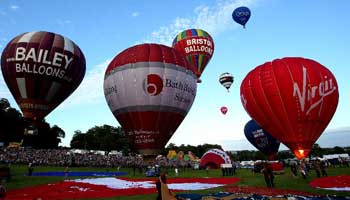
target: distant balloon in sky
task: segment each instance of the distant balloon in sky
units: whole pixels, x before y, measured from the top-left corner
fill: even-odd
[[[333,74],[325,67],[316,61],[309,59],[297,57],[291,57],[274,60],[259,66],[252,70],[244,79],[241,85],[241,100],[244,107],[251,117],[275,138],[284,144],[292,150],[298,159],[303,159],[308,155],[313,145],[323,132],[332,118],[336,110],[338,103],[338,87],[337,82]]]
[[[245,29],[245,25],[248,21],[251,15],[251,12],[249,8],[247,7],[239,7],[237,8],[233,11],[232,16],[233,20],[244,27]]]
[[[220,111],[225,115],[227,113],[228,109],[226,106],[224,106],[220,108]]]
[[[14,97],[25,118],[33,119],[38,121],[43,119],[47,115],[69,96],[80,84],[85,74],[86,67],[85,58],[81,50],[74,42],[67,38],[58,34],[42,31],[36,32],[28,32],[17,36],[8,43],[3,52],[1,58],[1,68],[4,79],[10,91]]]
[[[219,80],[220,84],[224,86],[227,90],[228,92],[229,90],[229,89],[234,81],[234,77],[232,76],[233,75],[227,72],[226,72],[222,74],[221,74],[219,78]]]
[[[179,33],[175,38],[172,45],[175,49],[179,51],[184,55],[185,55],[187,60],[194,66],[196,70],[196,75],[200,83],[200,77],[210,60],[214,52],[214,42],[212,38],[206,31],[199,29],[189,29]]]
[[[275,156],[278,151],[280,144],[280,142],[278,141],[262,128],[253,120],[249,120],[251,121],[248,121],[244,128],[244,132],[246,137],[249,142],[261,152],[268,156],[269,160],[273,160]]]
[[[196,95],[197,87],[195,70],[181,53],[170,47],[157,44],[142,44],[128,48],[117,55],[111,62],[105,72],[104,85],[104,89],[105,97],[110,108],[117,120],[124,130],[129,139],[132,150],[136,150],[144,155],[158,155],[175,132],[189,111]]]

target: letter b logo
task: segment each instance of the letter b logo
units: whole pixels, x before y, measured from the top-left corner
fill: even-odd
[[[145,80],[144,83],[144,88],[145,92],[152,96],[154,96],[159,95],[163,88],[163,81],[161,77],[159,75],[155,74],[149,74]]]

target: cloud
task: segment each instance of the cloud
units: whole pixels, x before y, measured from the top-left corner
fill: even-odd
[[[105,69],[106,69],[111,60],[109,59],[102,63],[97,65],[85,74],[85,76],[82,82],[76,91],[73,92],[72,96],[69,97],[62,105],[62,107],[74,105],[81,105],[92,104],[97,103],[104,99],[103,85]]]
[[[171,45],[173,38],[180,32],[187,29],[192,28],[199,28],[205,30],[211,34],[211,35],[215,35],[226,30],[228,30],[239,26],[234,24],[231,15],[233,10],[238,7],[243,5],[248,6],[253,4],[257,0],[228,0],[226,1],[221,1],[214,6],[202,5],[199,6],[194,9],[192,17],[183,18],[179,17],[173,20],[169,25],[165,26],[161,26],[159,29],[152,32],[150,37],[146,38],[143,42],[147,42],[162,43],[167,45]]]
[[[334,134],[349,133],[350,135],[350,127],[340,127],[336,128],[333,128],[325,131],[325,134]]]
[[[71,24],[73,22],[70,20],[67,19],[63,20],[57,20],[57,22],[60,26],[61,25]]]
[[[134,12],[130,15],[133,17],[137,17],[141,14],[138,12]]]
[[[11,10],[15,11],[19,9],[19,6],[15,5],[11,5],[10,8]]]

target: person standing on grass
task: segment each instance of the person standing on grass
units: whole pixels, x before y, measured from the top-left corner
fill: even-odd
[[[0,183],[0,200],[5,200],[6,194],[6,190],[4,184]]]
[[[321,161],[320,166],[321,172],[323,177],[324,176],[328,176],[328,175],[326,171],[326,162],[325,161]]]
[[[271,188],[274,187],[274,177],[273,172],[270,166],[266,161],[263,166],[264,166],[262,170],[260,171],[263,173],[264,177],[267,187]]]

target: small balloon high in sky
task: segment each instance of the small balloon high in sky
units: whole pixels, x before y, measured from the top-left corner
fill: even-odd
[[[250,9],[247,7],[239,7],[235,9],[232,14],[232,17],[234,21],[243,26],[244,29],[245,27],[245,26],[249,19],[250,19],[251,13]]]

